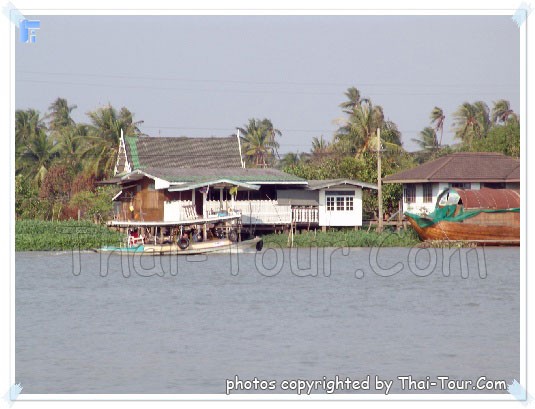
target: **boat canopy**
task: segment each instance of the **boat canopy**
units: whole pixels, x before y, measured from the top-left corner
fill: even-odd
[[[520,207],[520,196],[517,191],[510,189],[499,189],[483,188],[479,190],[472,190],[450,187],[442,192],[437,199],[437,207],[442,207],[446,205],[462,205],[465,210],[480,209],[511,209]]]

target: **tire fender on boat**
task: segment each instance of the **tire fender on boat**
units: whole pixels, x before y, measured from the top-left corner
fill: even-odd
[[[238,238],[238,234],[236,230],[231,230],[228,235],[229,240],[232,242],[237,242]]]
[[[185,250],[189,245],[189,239],[183,237],[178,240],[178,247],[183,250]]]
[[[257,251],[261,251],[263,248],[263,243],[264,245],[262,238],[260,241],[256,243],[256,249]]]

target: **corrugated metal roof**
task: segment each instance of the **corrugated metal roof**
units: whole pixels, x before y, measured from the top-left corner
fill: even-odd
[[[337,186],[346,185],[362,187],[372,189],[377,189],[376,185],[368,183],[355,180],[347,179],[327,179],[325,180],[309,180],[308,185],[308,189],[313,190],[318,190]]]
[[[465,209],[501,209],[520,208],[520,195],[516,191],[509,189],[495,189],[485,188],[478,190],[470,190],[455,188],[450,188],[455,190],[459,195],[462,201],[462,203]]]

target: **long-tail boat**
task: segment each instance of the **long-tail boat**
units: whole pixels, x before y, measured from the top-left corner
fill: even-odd
[[[516,190],[483,188],[479,190],[471,190],[449,187],[438,196],[435,210],[427,215],[418,215],[405,212],[407,218],[421,239],[425,241],[459,241],[487,245],[520,245],[520,195]]]
[[[178,255],[193,255],[220,252],[232,252],[243,251],[251,248],[261,252],[263,245],[263,240],[259,237],[253,237],[242,241],[241,220],[241,213],[230,213],[224,212],[219,214],[211,215],[205,218],[194,216],[188,220],[148,222],[140,221],[108,221],[108,226],[128,229],[123,246],[106,246],[95,250],[96,252],[117,253],[141,253],[155,255],[173,254]],[[156,232],[160,230],[160,236],[156,234],[149,238],[139,231],[149,232],[151,228],[156,228]]]

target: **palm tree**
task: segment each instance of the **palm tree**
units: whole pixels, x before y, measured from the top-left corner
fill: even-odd
[[[438,146],[442,146],[443,129],[444,125],[445,116],[443,112],[442,108],[435,106],[432,111],[430,116],[431,122],[431,123],[435,125],[435,129],[437,132],[440,131],[440,139],[438,145]]]
[[[311,153],[314,158],[316,158],[323,159],[330,151],[330,144],[325,139],[324,140],[323,135],[319,137],[321,138],[315,137],[313,137],[312,142],[312,146]]]
[[[413,138],[412,141],[418,144],[422,150],[427,151],[431,151],[439,147],[436,134],[436,129],[431,127],[427,127],[419,133],[420,138]]]
[[[280,131],[274,128],[270,120],[266,119],[261,120],[257,119],[249,119],[249,123],[242,127],[237,128],[240,132],[241,141],[244,149],[245,155],[249,163],[253,163],[257,167],[266,167],[273,164],[276,151],[279,146],[275,139],[276,135],[281,135]]]
[[[74,105],[69,106],[67,100],[63,98],[57,98],[54,102],[50,104],[49,108],[50,112],[47,116],[50,120],[49,127],[53,132],[57,132],[63,128],[72,126],[76,125],[74,121],[71,117],[71,112],[78,107]]]
[[[70,126],[61,129],[57,134],[58,139],[57,144],[57,151],[59,155],[59,162],[75,173],[77,173],[82,170],[84,160],[91,148],[88,144],[85,138],[87,134],[84,126]]]
[[[501,123],[505,123],[511,118],[518,121],[518,117],[511,108],[509,101],[502,99],[499,100],[494,102],[494,105],[492,111],[492,122],[497,124]]]
[[[29,109],[25,110],[16,110],[15,121],[16,143],[18,145],[23,145],[27,143],[34,135],[38,134],[41,129],[46,130],[46,126],[44,120],[40,116],[38,111],[34,109]]]
[[[462,104],[454,114],[454,118],[455,136],[471,147],[474,137],[484,138],[490,126],[489,110],[487,105],[483,101],[478,101],[473,104],[466,102]]]
[[[38,135],[46,130],[46,126],[44,121],[40,116],[39,112],[33,109],[29,109],[25,110],[17,110],[15,117],[15,149],[16,159],[15,170],[17,175],[21,172],[23,164],[20,160],[21,155],[27,148],[30,141]]]
[[[377,128],[383,123],[384,117],[381,106],[373,106],[371,100],[367,99],[363,99],[353,110],[346,124],[339,129],[338,133],[335,137],[349,146],[350,152],[358,156],[369,149],[371,138],[375,136]]]
[[[22,165],[22,169],[21,173],[32,180],[38,187],[43,180],[52,162],[58,155],[56,146],[43,129],[40,132],[32,137],[28,142],[27,146],[20,156],[20,160]]]
[[[488,105],[482,101],[475,101],[474,105],[476,109],[476,118],[479,124],[481,129],[481,133],[480,137],[486,137],[490,128],[492,127],[490,112]]]
[[[356,107],[360,104],[361,100],[360,91],[355,87],[351,87],[343,94],[347,97],[347,101],[342,102],[339,106],[342,108],[344,113],[351,115]]]
[[[360,93],[355,87],[350,87],[345,94],[349,100],[340,105],[349,116],[335,134],[335,143],[331,148],[342,153],[349,153],[358,157],[367,151],[372,151],[377,149],[377,129],[381,128],[381,142],[382,148],[392,152],[398,152],[401,148],[401,134],[394,123],[385,119],[382,107],[378,105],[373,105],[372,101],[368,98],[361,98]]]
[[[111,175],[117,158],[118,148],[122,130],[125,136],[139,136],[143,135],[137,126],[144,121],[134,122],[132,113],[125,107],[121,108],[119,113],[110,105],[88,112],[91,123],[87,140],[89,147],[85,155],[89,159],[87,165],[87,169],[100,177]]]
[[[387,150],[395,152],[399,152],[402,148],[401,133],[394,122],[388,120],[384,121],[381,127],[381,139],[382,143]]]
[[[297,165],[299,162],[299,156],[298,154],[293,152],[288,152],[290,153],[285,154],[280,163],[282,167],[287,167]]]

